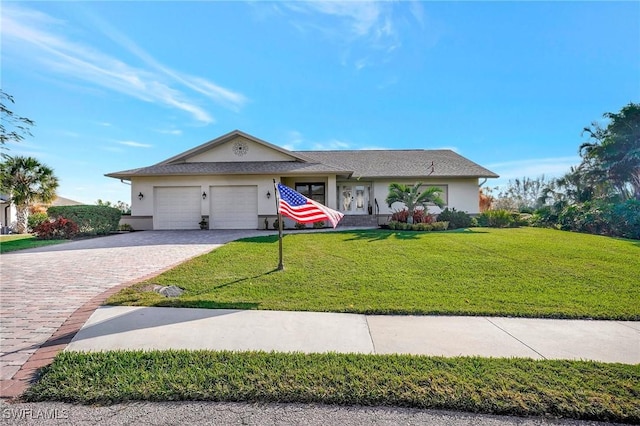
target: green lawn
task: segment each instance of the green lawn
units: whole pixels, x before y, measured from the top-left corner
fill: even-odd
[[[533,317],[616,319],[640,320],[640,285],[640,242],[537,228],[499,229],[477,228],[472,230],[422,233],[379,230],[370,231],[287,234],[284,239],[284,271],[274,271],[278,261],[277,236],[266,236],[237,241],[192,260],[149,281],[124,290],[109,299],[108,304],[221,308],[320,311],[389,314],[499,315]],[[187,292],[178,299],[169,299],[145,290],[152,283],[183,287]]]
[[[133,351],[93,353],[61,352],[23,397],[29,401],[60,401],[88,404],[108,404],[134,400],[165,401],[185,400],[318,403],[353,405],[400,406],[528,416],[545,416],[636,423],[640,422],[640,366],[577,361],[538,361],[526,359],[500,359],[469,357],[448,358],[401,355],[316,354],[247,352],[171,351],[145,352]]]
[[[63,243],[69,240],[39,240],[30,234],[12,234],[8,235],[0,235],[0,253],[4,253],[19,250],[44,246]]]

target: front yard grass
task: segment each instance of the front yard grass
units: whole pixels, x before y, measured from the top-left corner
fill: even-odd
[[[276,271],[278,256],[277,235],[239,240],[183,264],[151,280],[123,290],[108,300],[108,304],[187,307],[347,312],[374,314],[425,314],[640,320],[640,285],[640,242],[538,228],[498,229],[477,228],[461,231],[420,233],[382,230],[294,234],[285,235],[283,243],[285,271]],[[147,290],[151,283],[179,286],[187,291],[181,297],[171,300]]]
[[[0,236],[0,253],[3,253],[20,250],[38,247],[63,243],[69,240],[39,240],[30,234],[12,234],[10,235],[4,235]]]
[[[607,364],[595,362],[466,357],[449,358],[401,355],[320,354],[208,351],[99,352],[95,353],[61,352],[44,372],[40,380],[26,391],[24,398],[29,401],[59,401],[88,404],[108,404],[136,400],[159,401],[197,400],[204,401],[287,402],[353,405],[402,406],[406,407],[455,410],[519,416],[546,416],[634,423],[640,422],[640,369],[639,365]]]

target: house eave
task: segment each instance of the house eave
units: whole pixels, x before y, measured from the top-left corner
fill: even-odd
[[[445,179],[462,179],[485,178],[499,178],[499,175],[494,174],[492,175],[405,175],[371,176],[358,176],[352,175],[351,178],[359,180],[414,180],[418,179],[422,180]]]
[[[182,177],[197,176],[226,176],[230,175],[239,176],[257,176],[261,175],[289,177],[300,176],[322,176],[333,175],[345,178],[351,178],[352,173],[347,171],[341,172],[320,172],[306,171],[294,172],[288,171],[267,173],[261,172],[237,172],[215,173],[169,173],[128,174],[112,173],[106,174],[103,176],[130,181],[135,178],[160,177],[174,177],[178,176]]]

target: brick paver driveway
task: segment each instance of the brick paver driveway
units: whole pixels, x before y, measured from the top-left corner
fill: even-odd
[[[81,326],[98,304],[104,299],[106,291],[158,273],[193,257],[210,251],[229,241],[255,235],[267,235],[266,231],[218,231],[145,231],[71,242],[59,245],[2,254],[0,258],[1,273],[0,296],[0,371],[1,395],[5,397],[14,395],[24,388],[24,381],[29,379],[33,369],[46,364],[65,345],[51,344],[52,337],[67,335],[56,343],[66,343]]]

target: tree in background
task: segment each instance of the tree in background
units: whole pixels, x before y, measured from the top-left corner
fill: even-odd
[[[15,104],[14,98],[10,95],[0,89],[0,145],[3,149],[7,149],[3,146],[8,142],[19,142],[23,140],[25,136],[32,136],[30,128],[35,125],[34,121],[28,118],[20,116],[11,111],[8,106],[8,103]]]
[[[540,204],[539,208],[545,205],[549,205],[557,203],[571,204],[582,203],[598,198],[604,197],[607,193],[605,181],[592,182],[593,176],[581,165],[576,167],[571,167],[569,171],[559,178],[550,181],[542,191],[539,200]]]
[[[545,175],[534,178],[524,177],[522,179],[518,178],[509,181],[507,187],[498,193],[497,199],[494,202],[494,208],[518,212],[532,213],[535,209],[539,208],[544,204],[543,200],[543,196],[549,185],[552,181],[545,178]]]
[[[118,201],[114,204],[110,201],[104,201],[100,199],[96,200],[96,205],[100,206],[104,206],[116,208],[121,211],[122,214],[131,214],[131,209],[130,205],[122,201]]]
[[[29,207],[35,202],[50,203],[56,196],[56,192],[59,182],[52,169],[41,163],[33,157],[10,157],[6,156],[0,166],[0,190],[9,195],[11,201],[16,207],[16,230],[19,234],[27,232],[27,220]]]
[[[412,186],[392,182],[389,186],[389,193],[385,201],[390,208],[394,202],[399,202],[404,204],[408,211],[408,218],[407,223],[413,223],[414,210],[418,207],[423,207],[426,213],[428,203],[432,203],[442,208],[445,204],[440,195],[442,192],[441,188],[432,187],[420,192],[420,188],[423,184],[419,182]]]
[[[592,176],[593,180],[607,180],[623,199],[634,198],[640,202],[640,104],[629,103],[618,113],[604,113],[604,117],[610,120],[609,124],[604,129],[596,121],[589,127],[585,128],[583,132],[589,135],[590,140],[580,145],[580,153],[583,159],[582,165]]]
[[[604,128],[596,122],[582,132],[589,135],[590,140],[582,144],[578,149],[583,161],[563,176],[550,182],[545,189],[541,201],[545,204],[536,211],[534,223],[545,226],[551,226],[567,230],[640,239],[640,104],[629,103],[618,113],[607,113],[603,115],[611,122]]]

